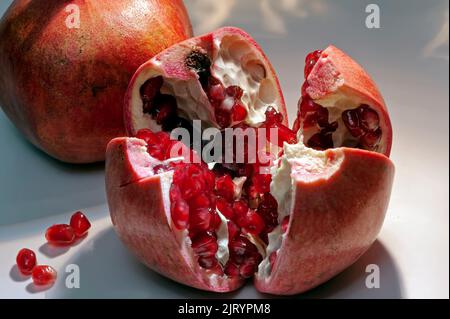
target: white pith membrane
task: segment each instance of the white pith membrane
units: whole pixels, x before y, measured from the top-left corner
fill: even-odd
[[[219,80],[225,87],[238,86],[244,90],[244,94],[241,100],[248,113],[245,123],[251,126],[255,126],[265,121],[265,110],[272,105],[277,111],[281,101],[275,79],[268,66],[264,63],[265,59],[259,51],[253,47],[243,37],[236,35],[226,35],[221,38],[214,39],[213,46],[213,56],[210,56],[212,64],[211,69],[211,75]],[[131,98],[131,119],[135,133],[141,129],[150,129],[155,132],[162,129],[150,115],[143,112],[143,104],[140,93],[140,89],[147,80],[162,75],[164,82],[160,93],[175,96],[177,103],[179,116],[189,120],[200,119],[205,127],[218,127],[214,116],[214,112],[197,76],[187,81],[167,76],[160,61],[154,59],[152,66],[142,71],[135,80]],[[186,49],[186,56],[191,52]]]

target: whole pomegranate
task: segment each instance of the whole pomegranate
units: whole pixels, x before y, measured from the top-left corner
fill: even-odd
[[[110,139],[125,134],[122,108],[124,95],[131,76],[142,63],[169,46],[191,36],[192,31],[189,19],[182,0],[132,0],[110,1],[82,0],[72,1],[48,0],[15,0],[0,22],[0,104],[7,115],[16,126],[36,146],[59,160],[74,163],[86,163],[104,160],[106,146]]]
[[[306,58],[305,79],[294,131],[287,127],[286,108],[277,78],[269,61],[254,40],[240,29],[228,27],[175,45],[157,55],[139,68],[131,82],[125,100],[125,121],[127,131],[136,138],[115,138],[108,144],[106,159],[106,189],[112,221],[120,238],[138,258],[150,268],[178,282],[201,289],[218,292],[227,292],[241,287],[247,279],[253,277],[256,289],[265,293],[288,295],[304,292],[328,280],[356,261],[373,243],[381,228],[388,205],[395,170],[389,156],[392,140],[392,129],[386,106],[375,84],[364,70],[346,54],[333,46],[312,53]],[[245,159],[203,162],[198,160],[201,150],[203,159],[208,145],[202,149],[170,138],[169,133],[174,131],[205,132],[213,127],[222,132],[232,127],[239,138],[254,131],[259,145],[262,127],[277,131],[277,138],[268,138],[261,149],[270,161],[250,160],[250,146],[234,156]],[[191,119],[200,119],[203,126],[197,129]]]

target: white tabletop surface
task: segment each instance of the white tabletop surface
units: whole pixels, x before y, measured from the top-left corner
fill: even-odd
[[[235,25],[246,29],[261,45],[275,66],[293,119],[302,79],[303,60],[307,52],[333,44],[346,51],[364,66],[378,84],[388,104],[394,129],[394,143],[391,157],[396,166],[396,176],[388,214],[379,238],[370,250],[355,264],[331,281],[300,297],[349,298],[449,298],[449,60],[449,29],[448,2],[444,0],[423,1],[295,0],[230,0],[224,1],[186,0],[196,33],[206,32],[224,25]],[[82,298],[86,297],[163,298],[206,298],[218,296],[179,285],[148,270],[134,259],[117,238],[111,226],[105,201],[103,164],[76,166],[59,163],[37,150],[22,138],[4,114],[0,111],[0,298]],[[74,247],[57,250],[46,245],[43,234],[49,224],[67,222],[71,212],[82,208],[93,221],[92,230],[87,238]],[[49,263],[57,268],[60,278],[52,289],[38,291],[28,279],[20,278],[14,265],[16,252],[24,246],[36,250],[40,263]],[[368,3],[377,3],[381,10],[381,29],[365,28],[365,8]],[[69,263],[80,266],[81,284],[80,289],[68,289],[64,284],[65,268]],[[365,268],[368,264],[377,264],[380,268],[380,289],[367,289]],[[266,298],[249,284],[241,290],[223,296],[233,298]],[[4,13],[11,0],[2,0],[0,4],[0,14]]]

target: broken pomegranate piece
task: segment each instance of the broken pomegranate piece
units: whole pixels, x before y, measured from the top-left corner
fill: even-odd
[[[253,277],[256,288],[262,292],[284,295],[299,293],[319,285],[352,264],[374,241],[381,227],[389,199],[394,171],[391,161],[383,154],[390,146],[386,139],[387,128],[380,95],[373,85],[365,89],[346,90],[346,101],[358,101],[357,107],[336,111],[316,95],[325,98],[343,85],[354,83],[354,73],[367,84],[371,84],[367,75],[348,56],[343,56],[351,70],[338,70],[324,58],[333,56],[332,48],[312,53],[307,59],[305,94],[294,130],[288,128],[284,102],[272,67],[254,41],[244,31],[234,28],[224,28],[204,36],[191,39],[169,48],[139,68],[129,86],[125,106],[126,127],[132,138],[116,138],[108,144],[106,159],[106,182],[108,202],[114,227],[121,239],[142,262],[152,269],[178,282],[204,290],[226,292],[240,288],[247,278]],[[173,140],[177,132],[201,133],[213,127],[221,134],[231,128],[235,134],[232,140],[241,140],[245,150],[239,151],[236,145],[221,144],[220,151],[234,151],[229,161],[218,160],[204,161],[205,141]],[[339,135],[352,140],[354,146],[338,140]],[[201,120],[201,127],[195,127],[194,119]],[[328,65],[325,70],[317,71],[324,62]],[[275,139],[267,130],[277,132]],[[253,143],[259,146],[251,152]]]
[[[294,127],[294,131],[302,130],[304,144],[319,151],[342,146],[346,147],[359,148],[384,154],[389,156],[392,142],[392,128],[385,104],[374,83],[361,67],[344,53],[335,47],[331,46],[323,51],[319,50],[311,53],[306,57],[305,76],[305,81],[302,87],[302,96],[300,100],[297,118]],[[359,77],[353,75],[358,73]]]

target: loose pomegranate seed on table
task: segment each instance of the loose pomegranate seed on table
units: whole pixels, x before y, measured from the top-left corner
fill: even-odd
[[[58,224],[52,226],[48,228],[45,234],[46,240],[47,238],[48,243],[55,245],[69,245],[73,243],[75,239],[75,234],[74,230],[70,225],[64,224]]]
[[[36,265],[37,261],[35,253],[31,250],[26,248],[22,248],[18,253],[16,259],[16,263],[19,270],[23,275],[31,275],[32,272]]]
[[[85,235],[87,233],[91,226],[91,224],[86,216],[80,211],[78,211],[72,215],[70,221],[70,225],[75,233],[76,237],[81,237]]]
[[[42,286],[49,285],[53,284],[56,280],[57,276],[57,272],[56,271],[53,267],[46,265],[38,265],[33,269],[32,274],[32,279],[35,285]]]

